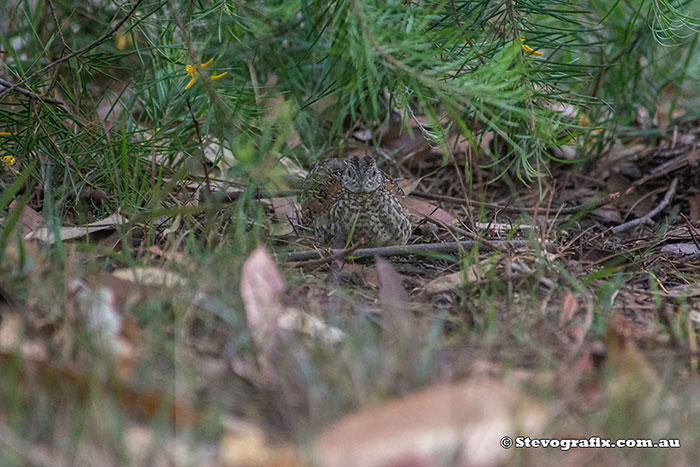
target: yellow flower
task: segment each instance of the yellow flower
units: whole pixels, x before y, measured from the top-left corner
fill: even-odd
[[[195,65],[186,64],[185,66],[188,77],[189,75],[191,78],[187,85],[186,84],[185,90],[189,89],[196,81],[199,75],[199,71]],[[218,74],[212,75],[208,78],[212,81],[215,81],[222,78],[227,75],[227,72]],[[213,64],[214,59],[212,58],[206,62],[201,64],[201,69],[206,69]]]
[[[127,33],[117,32],[115,35],[115,45],[118,50],[123,50],[132,45],[133,41],[131,34]]]
[[[14,166],[16,161],[15,157],[11,155],[7,155],[2,157],[2,162],[5,166],[10,167]]]
[[[543,56],[543,53],[539,51],[532,49],[531,47],[524,43],[525,39],[520,37],[520,41],[523,42],[521,46],[523,50],[527,53],[529,53],[536,56]]]

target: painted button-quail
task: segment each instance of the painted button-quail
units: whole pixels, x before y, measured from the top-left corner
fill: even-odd
[[[370,156],[345,159],[330,159],[318,162],[304,180],[299,200],[301,206],[300,219],[302,225],[311,229],[318,241],[337,247],[343,246],[352,233],[352,242],[363,242],[364,246],[371,247],[401,244],[405,244],[411,233],[411,225],[407,212],[398,199],[404,195],[400,187],[385,173],[379,168]]]

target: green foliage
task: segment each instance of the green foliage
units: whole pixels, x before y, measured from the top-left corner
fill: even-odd
[[[487,130],[498,139],[486,165],[495,165],[502,174],[511,169],[525,182],[548,171],[549,149],[610,120],[621,128],[635,120],[639,106],[653,113],[654,98],[672,83],[678,89],[699,72],[693,60],[697,38],[696,6],[687,1],[647,0],[634,4],[612,0],[568,1],[372,1],[368,0],[235,2],[218,0],[179,4],[146,0],[112,39],[24,83],[29,90],[57,91],[66,108],[21,100],[18,106],[4,96],[0,104],[0,131],[14,132],[15,136],[2,136],[4,151],[19,155],[23,167],[40,154],[50,163],[33,173],[50,191],[63,216],[71,213],[70,194],[91,186],[105,186],[114,204],[104,210],[138,211],[151,204],[150,181],[172,176],[184,159],[178,153],[194,157],[201,135],[215,134],[243,162],[233,171],[271,187],[285,185],[276,174],[269,178],[255,167],[270,167],[269,157],[303,154],[288,149],[283,140],[293,125],[312,160],[325,152],[336,151],[354,123],[386,125],[393,107],[402,113],[407,126],[420,113],[429,120],[419,128],[450,158],[447,135],[461,131],[476,148]],[[0,46],[6,51],[4,76],[19,80],[69,52],[88,45],[124,16],[125,9],[112,6],[99,10],[65,1],[55,3],[56,17],[64,22],[59,32],[47,5],[16,1],[0,6],[4,20]],[[198,80],[188,91],[184,65],[204,62],[214,57],[210,74],[228,73],[221,81]],[[287,118],[270,118],[273,97],[287,100]],[[578,116],[589,115],[592,126],[581,126]],[[615,136],[608,130],[598,140]],[[52,26],[38,29],[39,21]],[[591,144],[580,153],[585,158]]]

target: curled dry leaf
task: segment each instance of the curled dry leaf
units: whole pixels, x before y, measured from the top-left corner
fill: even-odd
[[[379,467],[404,465],[449,466],[501,466],[508,460],[512,451],[501,448],[500,439],[505,435],[520,433],[537,436],[550,416],[541,405],[501,382],[485,380],[431,387],[418,393],[390,401],[381,406],[367,409],[344,418],[321,434],[316,440],[313,463],[320,467]]]
[[[184,287],[186,284],[186,279],[182,276],[176,273],[155,267],[135,267],[131,268],[118,269],[112,272],[113,276],[122,280],[137,283],[148,286],[159,287],[167,287],[171,288],[178,287]]]
[[[84,226],[64,226],[59,229],[59,236],[61,241],[82,237],[98,231],[114,229],[116,226],[124,224],[129,221],[119,214],[114,214],[108,217],[89,224]],[[39,240],[51,244],[55,243],[55,239],[53,230],[48,228],[40,228],[25,236],[26,240]]]
[[[45,222],[45,220],[41,214],[26,204],[20,214],[18,221],[22,227],[23,233],[26,235],[40,228]],[[18,206],[17,200],[13,200],[9,205],[10,211],[14,211]]]
[[[367,142],[371,140],[372,138],[372,132],[368,129],[364,128],[356,131],[353,133],[353,137],[358,140],[363,142]]]
[[[335,344],[340,342],[344,339],[344,335],[343,331],[333,326],[328,325],[317,317],[296,308],[291,308],[281,315],[278,321],[278,326],[280,330],[298,332],[328,344]]]
[[[422,180],[423,177],[419,178],[409,178],[398,181],[399,186],[401,187],[405,195],[409,195],[415,190]]]
[[[469,265],[465,271],[459,271],[435,278],[428,283],[423,289],[426,293],[435,294],[445,292],[457,289],[463,286],[467,282],[476,282],[486,273],[492,264],[496,264],[499,258],[489,257],[477,263]]]
[[[288,223],[290,219],[296,219],[296,210],[295,197],[279,197],[271,198],[270,201],[274,211],[275,217],[279,222]]]
[[[425,217],[438,223],[447,225],[448,226],[452,226],[458,223],[456,219],[448,212],[441,208],[423,200],[411,197],[406,197],[401,200],[410,213],[421,217]]]
[[[280,160],[281,165],[285,168],[288,174],[298,179],[304,179],[308,175],[308,171],[304,169],[297,164],[291,159],[288,157],[282,157]]]
[[[240,285],[241,295],[245,309],[246,318],[254,340],[260,351],[261,366],[266,377],[271,377],[271,363],[277,346],[278,336],[277,332],[278,322],[284,311],[281,295],[285,287],[284,280],[271,255],[261,245],[246,260],[243,267]]]
[[[226,176],[228,171],[236,165],[236,160],[232,151],[228,148],[222,146],[217,138],[213,137],[207,137],[203,143],[203,147],[202,149],[204,158],[214,166],[219,168],[224,176]]]

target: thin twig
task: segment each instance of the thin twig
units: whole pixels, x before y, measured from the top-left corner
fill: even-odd
[[[679,179],[678,177],[675,177],[672,182],[661,203],[658,205],[651,211],[645,215],[637,219],[624,223],[612,228],[612,232],[616,234],[627,230],[641,224],[648,224],[652,223],[651,218],[658,214],[660,212],[669,204],[675,193]]]
[[[506,7],[511,25],[512,32],[513,36],[513,39],[516,43],[519,39],[519,34],[517,21],[515,15],[515,8],[513,0],[505,0]]]
[[[303,261],[299,261],[294,264],[294,267],[312,267],[321,265],[332,262],[336,260],[355,253],[359,248],[359,244],[346,249],[340,249],[335,253],[333,253],[327,256],[321,256],[316,259],[307,260]],[[321,253],[319,250],[319,256]]]
[[[537,211],[562,214],[572,214],[584,209],[587,210],[593,210],[613,202],[621,196],[621,192],[614,192],[597,201],[576,206],[572,206],[564,208],[551,208],[547,211],[542,208],[516,207],[502,206],[492,203],[477,201],[472,201],[472,203],[491,209],[497,209],[506,212],[524,212],[533,213]],[[412,195],[433,200],[465,205],[465,200],[461,198],[437,194],[418,192],[413,192]]]
[[[48,0],[49,5],[53,19],[57,29],[57,32],[61,40],[62,46],[59,58],[64,56],[65,53],[70,50],[65,40],[62,30],[61,25],[56,14],[55,7],[52,0]],[[53,77],[49,85],[44,94],[50,94],[58,82],[61,67],[60,65],[55,68],[54,72]]]
[[[49,7],[51,12],[54,23],[56,25],[58,34],[62,44],[64,50],[68,50],[70,49],[67,44],[64,36],[62,30],[61,25],[56,14],[55,8],[54,4],[52,0],[48,0]]]
[[[360,248],[351,253],[354,258],[368,257],[373,256],[398,256],[424,253],[428,252],[439,253],[453,253],[461,249],[472,248],[478,244],[487,248],[491,247],[495,249],[507,247],[518,248],[522,248],[533,244],[530,240],[490,241],[488,246],[483,241],[468,240],[464,240],[457,242],[447,242],[409,245],[401,246],[390,246],[370,248]],[[313,260],[323,258],[322,251],[316,250],[310,250],[308,251],[302,251],[292,252],[283,257],[286,262],[293,262]],[[334,256],[343,256],[345,250],[341,249],[330,249],[330,254]]]
[[[18,93],[30,98],[38,100],[46,103],[51,104],[57,105],[65,107],[65,104],[60,100],[48,97],[42,96],[27,89],[19,86],[9,81],[0,78],[0,86],[8,88],[6,92],[14,89]]]
[[[0,94],[0,100],[7,94],[12,91],[18,90],[20,86],[35,77],[42,74],[48,70],[90,50],[109,39],[133,14],[144,0],[138,0],[125,16],[118,22],[106,33],[102,36],[84,47],[76,51],[62,57],[48,64],[42,68],[32,73],[27,77],[16,83],[12,84]],[[41,99],[46,101],[46,98]]]

